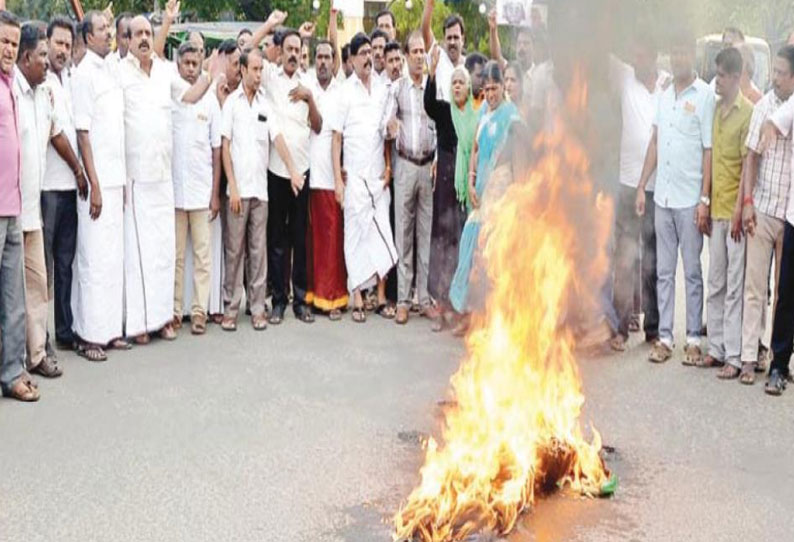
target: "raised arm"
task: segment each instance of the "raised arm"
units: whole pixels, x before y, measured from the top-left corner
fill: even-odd
[[[264,38],[271,33],[286,20],[288,13],[278,10],[273,10],[266,21],[253,33],[251,43],[253,47],[259,47]]]
[[[432,15],[434,7],[434,0],[426,0],[424,7],[421,24],[421,30],[425,45],[425,50],[429,50],[433,43],[434,39],[432,28]]]
[[[178,17],[181,3],[176,0],[168,0],[163,17],[162,23],[155,36],[153,45],[155,53],[161,58],[165,59],[165,47],[167,42],[167,38],[171,27],[176,18]]]
[[[502,55],[501,46],[498,33],[497,16],[496,9],[492,9],[488,16],[489,24],[489,45],[491,58],[498,61],[502,69],[504,69],[507,63],[506,59]]]
[[[338,12],[334,7],[333,0],[330,4],[330,10],[328,30],[328,39],[331,44],[333,52],[333,75],[336,76],[341,65],[341,52],[338,47],[338,27],[337,18]]]

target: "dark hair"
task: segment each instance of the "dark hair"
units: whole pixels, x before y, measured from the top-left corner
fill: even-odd
[[[12,12],[5,10],[0,10],[0,25],[6,25],[18,28],[20,28],[20,24],[19,20]]]
[[[788,62],[790,73],[792,75],[794,75],[794,45],[785,45],[778,51],[777,56],[783,58]]]
[[[386,44],[386,45],[384,49],[384,56],[390,52],[395,51],[400,51],[400,44],[396,41],[391,41]]]
[[[367,35],[362,32],[359,32],[351,38],[349,50],[351,55],[358,55],[359,51],[362,46],[366,44],[371,45],[371,40]]]
[[[247,49],[247,50],[243,51],[240,57],[240,62],[241,66],[248,67],[249,59],[252,54],[257,53],[261,58],[262,54],[258,48]]]
[[[483,69],[482,75],[483,81],[493,81],[498,83],[503,84],[503,73],[498,61],[492,60],[486,63]]]
[[[123,12],[116,16],[115,21],[115,27],[117,34],[119,31],[119,27],[122,21],[126,19],[132,19],[134,16],[134,14],[130,12],[126,11],[127,12]]]
[[[40,41],[46,40],[46,35],[39,25],[34,23],[27,23],[21,26],[21,33],[18,54],[18,60],[22,60],[25,53],[36,50]]]
[[[218,49],[219,54],[229,55],[234,53],[235,51],[239,49],[237,43],[235,39],[226,39],[219,44]]]
[[[739,50],[734,47],[727,47],[719,52],[715,61],[717,66],[721,68],[730,75],[741,74],[743,67],[743,59]]]
[[[387,43],[389,41],[389,37],[387,33],[379,28],[375,28],[371,33],[370,38],[370,44],[379,38],[383,38]]]
[[[336,57],[336,52],[335,48],[332,43],[328,39],[324,38],[319,38],[315,44],[315,59],[318,50],[320,46],[325,45],[329,46],[331,50],[331,55],[332,59]]]
[[[724,40],[726,34],[734,34],[739,37],[742,42],[746,41],[745,40],[745,36],[743,32],[739,29],[736,27],[732,27],[730,26],[725,28],[722,34],[722,39]]]
[[[178,51],[178,57],[182,58],[181,57],[186,54],[195,53],[201,53],[200,49],[194,44],[188,41],[185,41],[179,46]]]
[[[289,30],[287,27],[281,26],[277,27],[273,33],[273,41],[274,45],[280,47],[282,46],[286,31]]]
[[[347,62],[350,56],[350,45],[351,44],[347,43],[341,48],[341,54],[342,62],[345,63]]]
[[[443,29],[445,36],[447,30],[457,25],[460,26],[462,36],[465,35],[465,27],[464,22],[460,15],[456,14],[453,14],[446,17],[443,23]]]
[[[465,63],[465,68],[469,73],[473,72],[476,66],[480,65],[484,66],[488,61],[485,56],[478,52],[470,53],[466,58]]]
[[[376,25],[380,18],[386,16],[390,17],[392,25],[392,26],[396,28],[396,20],[394,15],[390,10],[386,9],[384,9],[377,13],[374,20],[375,20]]]
[[[251,30],[247,28],[244,28],[240,30],[237,35],[237,39],[246,34],[250,35],[254,35],[253,34]]]
[[[93,33],[94,29],[94,23],[93,21],[95,17],[104,17],[99,11],[95,10],[90,10],[85,13],[82,22],[82,32],[83,40],[87,45],[87,36]]]
[[[75,28],[75,43],[78,42],[85,44],[85,40],[83,30],[84,25],[82,21],[80,21],[75,24],[74,30]]]
[[[292,28],[284,28],[281,34],[280,44],[282,47],[287,38],[293,36],[298,37],[302,48],[303,44],[303,41],[298,31]],[[274,41],[275,43],[275,36]]]
[[[74,41],[75,31],[74,25],[71,20],[63,16],[54,16],[51,20],[47,28],[46,35],[48,39],[51,38],[55,28],[61,28],[69,31]]]

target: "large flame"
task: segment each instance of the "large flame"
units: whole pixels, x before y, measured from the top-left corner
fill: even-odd
[[[535,494],[566,485],[587,495],[597,495],[609,476],[600,456],[601,440],[594,428],[592,442],[585,439],[579,419],[584,398],[574,353],[575,339],[569,325],[572,313],[595,308],[594,287],[602,282],[606,268],[605,249],[611,216],[611,204],[595,194],[585,151],[559,120],[554,128],[537,137],[533,147],[538,157],[527,175],[513,183],[482,228],[485,245],[481,246],[490,283],[487,305],[483,314],[475,315],[466,343],[467,356],[451,382],[456,405],[445,413],[441,444],[432,438],[428,440],[421,480],[395,518],[395,539],[428,542],[459,541],[474,533],[487,532],[503,535],[512,530],[520,514],[534,502]],[[586,104],[586,86],[579,79],[566,103],[568,113],[579,114]]]

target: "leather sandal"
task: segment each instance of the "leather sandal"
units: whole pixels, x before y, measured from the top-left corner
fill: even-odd
[[[262,331],[267,329],[267,322],[268,324],[267,317],[263,314],[259,315],[253,315],[251,319],[252,323],[253,329],[257,331]]]
[[[404,325],[408,322],[409,316],[409,307],[405,306],[399,306],[396,312],[395,323],[399,325]]]
[[[48,356],[45,356],[40,363],[31,369],[30,372],[37,374],[46,378],[57,378],[62,376],[63,372],[55,359]]]
[[[161,339],[168,341],[172,341],[177,338],[177,334],[175,330],[173,325],[171,323],[167,324],[161,329],[159,334]]]
[[[195,314],[191,319],[191,334],[196,335],[202,335],[206,332],[207,318],[204,314]]]

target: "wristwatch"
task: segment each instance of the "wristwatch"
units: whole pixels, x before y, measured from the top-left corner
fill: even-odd
[[[700,203],[704,204],[705,206],[709,207],[711,202],[710,197],[706,196],[701,196],[700,199]]]

